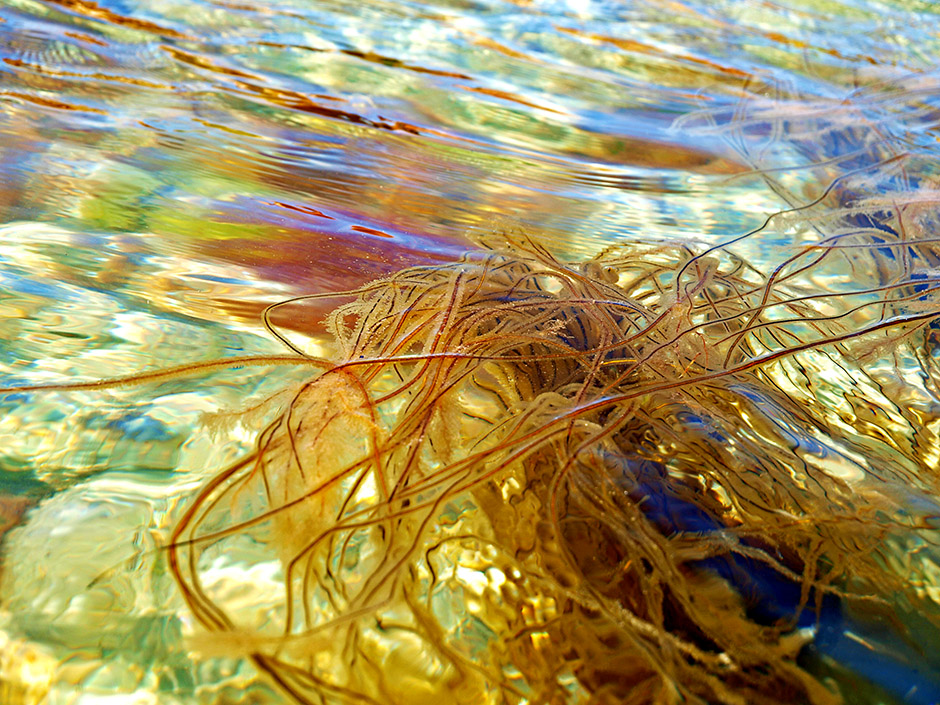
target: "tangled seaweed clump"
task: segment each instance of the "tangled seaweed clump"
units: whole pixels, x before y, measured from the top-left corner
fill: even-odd
[[[915,703],[937,685],[925,637],[939,628],[935,591],[926,579],[937,511],[937,290],[932,240],[886,243],[885,229],[856,228],[849,234],[799,249],[767,275],[721,246],[696,253],[687,245],[650,242],[610,248],[584,262],[561,261],[526,234],[512,228],[491,237],[456,266],[411,268],[362,288],[328,318],[338,359],[303,359],[319,369],[259,435],[254,451],[208,482],[183,515],[169,546],[170,566],[194,615],[207,630],[199,648],[248,656],[301,703],[835,703],[844,701],[844,672],[870,677],[856,642],[875,648],[883,671],[896,673]],[[203,578],[215,560],[236,554],[245,564],[275,566],[283,588],[268,611],[237,612]],[[874,688],[894,692],[894,681],[875,678]]]

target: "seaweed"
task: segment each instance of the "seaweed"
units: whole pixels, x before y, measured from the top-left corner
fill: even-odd
[[[248,656],[298,702],[593,702],[835,703],[842,696],[811,664],[844,653],[844,631],[862,634],[885,613],[919,610],[937,628],[937,616],[910,573],[890,564],[897,542],[919,532],[928,541],[937,509],[936,424],[925,424],[916,396],[936,398],[934,336],[940,278],[920,263],[935,256],[931,239],[907,240],[909,270],[887,277],[872,265],[882,250],[828,240],[799,248],[766,275],[723,246],[697,252],[687,245],[651,242],[611,247],[584,263],[559,260],[523,230],[509,226],[486,238],[458,264],[407,269],[356,291],[327,320],[339,352],[335,361],[311,360],[268,321],[273,332],[317,371],[258,436],[255,450],[206,484],[179,521],[168,548],[170,566],[193,613],[209,635],[199,641],[209,651]],[[284,589],[264,614],[239,614],[215,597],[202,576],[222,554],[278,565]],[[927,658],[903,627],[891,645],[901,668],[905,655]],[[829,276],[843,283],[845,271],[871,271],[837,292],[819,284]],[[303,305],[305,296],[274,307]]]

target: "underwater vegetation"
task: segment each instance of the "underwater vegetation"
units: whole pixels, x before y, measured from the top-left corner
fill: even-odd
[[[933,171],[865,116],[906,107],[877,94],[785,111],[781,98],[756,87],[732,116],[702,111],[683,126],[721,135],[790,206],[759,228],[717,245],[639,237],[586,258],[561,256],[520,226],[499,226],[455,264],[408,268],[346,294],[300,296],[268,308],[265,322],[290,355],[219,360],[102,383],[46,386],[61,390],[154,382],[236,365],[294,365],[312,370],[306,381],[241,414],[246,423],[277,405],[275,419],[258,431],[253,451],[209,480],[188,504],[164,549],[170,571],[203,633],[191,645],[204,653],[248,657],[297,703],[744,703],[936,702],[940,693],[940,619],[937,564],[940,481],[940,255]],[[320,299],[345,297],[326,320],[333,354],[313,357],[276,323]],[[222,557],[241,567],[246,585],[261,572],[277,576],[266,608],[245,610],[205,576]],[[796,194],[772,150],[755,151],[775,130],[786,135],[787,156],[811,158],[812,185]],[[772,229],[786,236],[759,267],[749,257]]]
[[[458,265],[407,269],[363,288],[328,318],[338,354],[296,390],[279,417],[259,434],[255,450],[207,484],[178,523],[169,548],[171,568],[196,618],[209,632],[202,646],[249,656],[299,702],[623,702],[836,703],[844,697],[832,680],[845,668],[910,702],[931,702],[940,689],[936,668],[937,611],[913,551],[933,550],[937,506],[935,329],[938,276],[917,274],[934,249],[930,238],[889,241],[881,228],[858,228],[835,241],[799,248],[768,275],[720,248],[698,253],[686,246],[653,242],[611,248],[584,262],[561,261],[523,232],[509,228],[486,239]],[[283,591],[273,612],[244,615],[226,608],[202,582],[200,573],[224,552],[279,564]],[[827,273],[855,272],[831,290],[817,285]]]
[[[820,132],[818,114],[803,106],[814,127],[801,146],[800,118],[768,96],[749,99],[724,128],[714,112],[693,118],[725,134],[792,207],[765,222],[792,234],[771,265],[757,268],[741,255],[765,227],[711,247],[649,239],[611,247],[584,261],[560,258],[519,227],[500,227],[457,265],[410,268],[351,293],[326,321],[336,344],[332,359],[310,358],[274,325],[269,327],[303,362],[319,368],[259,435],[254,451],[207,483],[183,515],[168,546],[170,566],[194,614],[207,631],[199,648],[249,656],[298,702],[765,703],[936,702],[940,694],[940,617],[936,580],[940,406],[937,195],[912,156],[857,114],[863,95],[850,111],[821,105],[839,131]],[[240,614],[214,595],[202,574],[222,554],[246,555],[248,564],[277,564],[282,591],[266,613]],[[814,154],[813,168],[832,177],[801,199],[749,148],[749,137],[784,127],[794,154]],[[316,296],[291,300],[272,309],[302,306]],[[834,159],[820,155],[819,143],[839,151]]]

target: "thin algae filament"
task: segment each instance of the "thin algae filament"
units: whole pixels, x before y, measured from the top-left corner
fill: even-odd
[[[270,327],[315,372],[257,438],[255,450],[206,484],[179,521],[168,547],[170,567],[204,633],[194,645],[205,652],[248,656],[298,703],[852,703],[852,689],[889,701],[928,702],[940,689],[936,648],[940,616],[924,578],[936,540],[938,370],[936,240],[926,229],[928,216],[899,208],[883,228],[855,224],[827,240],[795,249],[773,269],[760,271],[725,247],[705,249],[653,241],[609,248],[586,262],[562,261],[520,229],[500,229],[455,266],[409,268],[357,291],[327,319],[338,350],[335,359],[310,359],[281,332]],[[230,608],[203,577],[220,555],[277,568],[282,589],[269,610],[246,613]],[[303,306],[303,297],[278,306]]]

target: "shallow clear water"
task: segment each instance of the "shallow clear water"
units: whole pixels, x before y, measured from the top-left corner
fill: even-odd
[[[932,187],[940,173],[940,13],[931,2],[697,2],[693,1],[323,2],[3,0],[0,9],[0,368],[4,386],[111,377],[178,363],[281,350],[259,323],[264,306],[296,294],[347,290],[412,264],[453,261],[503,218],[523,225],[555,252],[591,255],[607,245],[645,238],[713,244],[758,227],[770,214],[814,199],[841,174],[904,155],[905,171],[872,179],[869,192]],[[203,414],[249,405],[302,373],[242,369],[150,389],[8,395],[0,399],[0,532],[4,533],[0,698],[5,702],[214,702],[250,685],[256,703],[282,698],[240,660],[193,657],[181,639],[193,630],[156,548],[195,487],[249,444],[249,434],[204,431]],[[790,236],[774,228],[741,246],[755,262],[769,261]],[[329,301],[281,323],[315,339]]]

